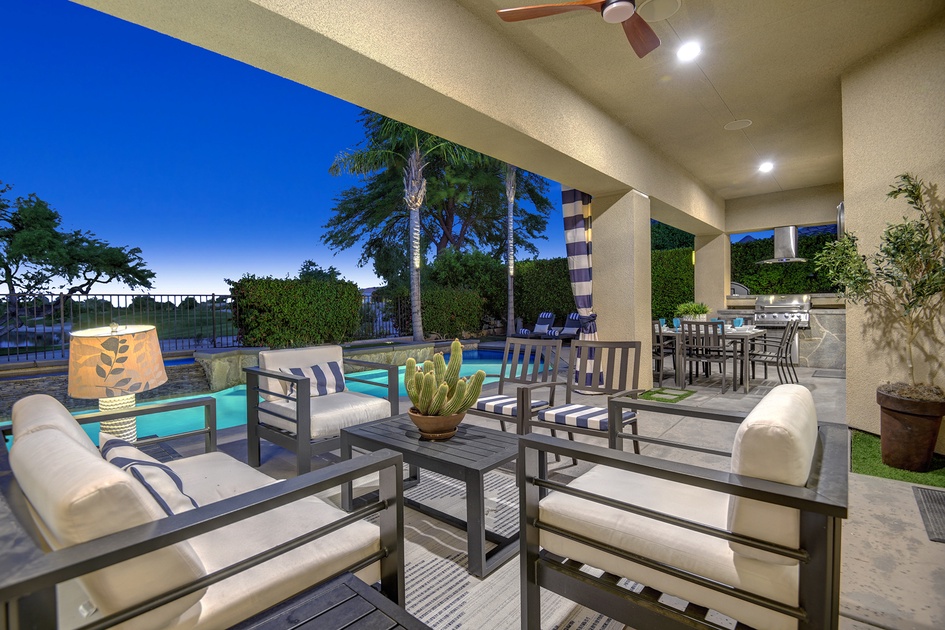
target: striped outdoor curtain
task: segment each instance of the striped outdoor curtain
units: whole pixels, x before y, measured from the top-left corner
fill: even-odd
[[[597,340],[596,314],[593,313],[592,276],[591,198],[588,194],[562,186],[562,204],[569,273],[577,311],[580,317],[581,329],[580,339]]]
[[[581,326],[580,340],[598,341],[596,315],[593,311],[592,278],[592,257],[591,196],[574,189],[562,186],[562,204],[569,275]],[[580,360],[594,361],[592,348],[589,357],[576,357]],[[577,378],[577,370],[573,378]]]

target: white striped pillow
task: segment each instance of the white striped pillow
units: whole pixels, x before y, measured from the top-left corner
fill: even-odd
[[[99,440],[102,456],[109,462],[127,472],[141,483],[168,516],[191,510],[199,506],[195,500],[184,492],[182,480],[172,469],[144,453],[128,442],[101,431]]]
[[[311,382],[310,397],[316,397],[345,391],[345,384],[342,366],[339,362],[332,361],[305,368],[279,368],[280,372],[301,376],[307,376]],[[289,386],[288,395],[293,397],[296,393],[294,383]]]

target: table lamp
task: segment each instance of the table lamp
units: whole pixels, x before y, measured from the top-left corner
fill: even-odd
[[[153,389],[167,381],[161,350],[155,327],[150,325],[112,326],[72,332],[70,338],[68,382],[68,393],[73,398],[98,399],[100,411],[115,411],[134,408],[136,393]],[[130,416],[125,418],[101,422],[101,430],[122,439],[132,442],[136,441],[136,417]]]

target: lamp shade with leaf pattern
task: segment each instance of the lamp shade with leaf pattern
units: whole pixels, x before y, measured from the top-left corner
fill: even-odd
[[[103,412],[134,407],[134,398],[136,394],[155,388],[167,381],[159,340],[154,326],[147,325],[114,326],[102,327],[72,332],[70,336],[68,382],[68,393],[72,398],[99,399],[99,407]],[[122,422],[123,428],[102,422],[102,430],[132,442],[136,437],[134,417]]]

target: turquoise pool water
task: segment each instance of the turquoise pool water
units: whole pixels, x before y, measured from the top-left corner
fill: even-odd
[[[203,426],[203,408],[196,408],[139,417],[137,431],[139,436],[159,435],[161,436],[199,429]],[[216,399],[217,427],[221,429],[245,425],[246,417],[245,385],[240,385],[214,393],[181,397],[174,400],[183,400],[202,397],[209,395]],[[496,352],[473,350],[466,350],[464,354],[461,376],[470,376],[482,368],[487,374],[498,374],[501,369],[501,350]],[[386,395],[386,371],[369,371],[356,374],[357,378],[373,381],[385,386],[381,387],[346,380],[346,387],[352,390],[382,397]],[[93,441],[97,443],[99,430],[98,422],[83,426]],[[407,397],[403,384],[404,366],[400,366],[399,373],[400,397]],[[486,378],[487,383],[498,381],[498,377]],[[145,406],[149,403],[142,403],[138,406]]]

